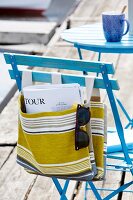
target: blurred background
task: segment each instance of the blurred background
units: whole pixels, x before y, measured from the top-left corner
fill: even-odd
[[[0,112],[2,110],[16,90],[16,86],[14,85],[14,81],[11,81],[8,74],[7,68],[4,61],[2,52],[12,52],[32,54],[38,54],[42,55],[45,51],[45,47],[46,47],[58,28],[59,28],[64,21],[76,8],[80,1],[78,0],[22,0],[24,1],[16,0],[0,0]]]

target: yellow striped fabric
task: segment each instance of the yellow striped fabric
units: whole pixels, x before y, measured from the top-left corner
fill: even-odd
[[[19,126],[18,138],[17,151],[17,162],[26,169],[27,172],[41,175],[50,176],[54,176],[60,178],[88,181],[91,180],[99,180],[103,179],[105,175],[106,153],[106,146],[107,130],[106,117],[105,107],[103,103],[99,102],[91,102],[90,107],[91,117],[88,134],[92,137],[92,141],[91,148],[87,147],[81,149],[77,151],[75,149],[75,135],[76,113],[77,105],[75,105],[70,109],[62,111],[54,112],[49,112],[35,113],[29,114],[25,112],[24,98],[20,93],[19,100],[19,118],[18,122]],[[85,130],[87,130],[86,127],[81,127]]]
[[[77,106],[76,105],[69,109],[64,111],[52,112],[45,112],[34,114],[29,114],[25,113],[24,100],[23,96],[20,94],[19,101],[20,108],[19,113],[19,130],[18,139],[17,152],[19,163],[30,171],[35,172],[33,169],[39,172],[38,173],[46,175],[65,176],[74,176],[82,174],[88,174],[89,172],[93,174],[91,171],[92,169],[88,147],[81,149],[77,151],[75,149],[75,130],[76,114],[76,110]]]
[[[107,136],[107,124],[106,116],[107,118],[105,106],[102,102],[91,102],[91,129],[93,144],[95,159],[97,170],[97,175],[93,178],[96,180],[103,179],[105,175],[105,170],[106,158],[106,154]]]

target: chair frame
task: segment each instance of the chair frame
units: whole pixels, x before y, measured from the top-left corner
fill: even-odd
[[[109,63],[99,62],[101,61],[94,62],[90,62],[85,60],[78,60],[54,58],[45,57],[39,56],[35,56],[19,54],[15,54],[5,53],[4,56],[7,64],[11,64],[13,70],[9,70],[10,75],[12,79],[15,79],[18,87],[19,91],[21,91],[21,81],[22,71],[18,69],[18,65],[26,65],[32,67],[36,66],[43,67],[60,69],[64,69],[80,71],[84,71],[84,74],[90,72],[100,73],[102,74],[102,78],[96,77],[95,80],[94,86],[95,88],[99,88],[106,89],[110,103],[115,123],[117,132],[121,142],[122,149],[124,154],[125,162],[127,163],[127,167],[133,176],[133,167],[132,162],[129,155],[127,146],[126,145],[124,137],[124,132],[118,111],[115,98],[113,92],[113,90],[119,90],[119,87],[116,80],[111,78],[109,78],[108,74],[114,74],[115,70],[114,72],[113,64]],[[78,76],[67,74],[61,74],[63,82],[64,83],[69,83],[78,82],[80,85],[85,86],[85,82],[84,80],[85,75]],[[63,189],[59,181],[57,178],[53,177],[52,179],[60,195],[60,200],[67,200],[66,193],[69,183],[70,180],[66,180]],[[32,72],[33,81],[39,81],[44,82],[44,78],[47,82],[51,82],[51,73],[39,72]],[[132,184],[133,184],[133,181],[130,182],[125,184],[121,186],[117,189],[115,190],[111,190],[110,188],[111,193],[103,199],[106,200],[110,199],[114,196],[120,192],[124,190]],[[88,181],[90,182],[86,182],[86,192],[88,189],[88,185],[89,183],[90,187],[94,193],[96,199],[101,200],[103,200],[102,199],[97,189],[92,181]],[[82,54],[81,56],[80,48],[78,48],[79,55],[80,59],[82,59]],[[119,166],[122,167],[123,169],[123,166]]]
[[[126,124],[125,129],[129,128],[129,126],[132,130],[133,126],[133,119],[131,119],[131,118],[121,102],[117,97],[116,100],[119,106],[123,112],[126,117],[128,121],[127,126]],[[98,192],[96,191],[100,190],[104,190],[100,188],[99,189],[94,187],[96,186],[92,183],[86,182],[85,191],[85,200],[86,200],[87,193],[87,189],[88,190],[91,188],[94,192],[95,191],[94,193],[97,199],[101,200],[101,198]],[[107,200],[111,198],[122,191],[123,191],[133,183],[131,182],[130,181],[129,186],[127,186],[128,184],[125,184],[120,187],[116,190],[115,191],[112,189],[113,192],[105,198],[103,198]],[[122,129],[122,134],[124,133],[123,130],[122,124],[120,120],[120,117],[117,109],[117,114],[116,118],[115,115],[114,111],[113,113],[117,130],[119,130],[119,132],[118,134],[120,135]],[[86,46],[81,45],[77,43],[75,43],[74,46],[77,50],[80,60],[84,60],[83,59],[81,48],[82,49],[88,50]],[[126,158],[127,165],[128,165],[126,169],[131,166],[131,170],[130,170],[133,176],[133,169],[132,171],[133,166],[132,162],[130,158]],[[111,108],[112,106],[112,112],[114,107],[118,108],[117,107],[115,103],[115,99],[113,94],[110,96],[109,97],[109,101],[112,95],[113,95],[114,100],[112,101],[113,105],[111,105],[111,100],[110,102]],[[98,55],[98,61],[101,61],[101,54],[102,54],[99,50]],[[117,159],[114,155],[112,156],[108,155],[108,158]],[[118,118],[119,122],[118,123],[118,128],[117,126],[117,117]],[[104,70],[103,73],[103,79],[107,74],[105,76]],[[83,72],[84,74],[88,74],[84,71]],[[132,192],[130,189],[128,192]],[[108,80],[105,77],[106,81]],[[90,185],[90,188],[87,187]],[[107,90],[108,95],[110,95],[109,94]],[[128,151],[127,149],[127,153],[128,155]],[[129,163],[127,161],[128,159]],[[112,165],[113,167],[115,166],[113,165]],[[98,77],[98,72],[97,75]],[[120,128],[119,126],[120,124]],[[125,156],[125,153],[124,154]],[[130,163],[132,164],[129,164]],[[124,167],[123,168],[124,170]],[[109,192],[109,189],[108,190]]]

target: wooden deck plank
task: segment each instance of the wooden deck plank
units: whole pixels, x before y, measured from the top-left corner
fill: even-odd
[[[33,183],[36,178],[36,176],[34,175],[30,175],[26,172],[17,164],[16,163],[16,150],[14,150],[12,154],[11,154],[9,158],[0,171],[0,199],[2,200],[6,199],[8,200],[8,199],[12,200],[16,199],[17,200],[24,199],[26,193],[31,184],[33,184]],[[2,196],[2,199],[1,198]]]
[[[18,110],[17,106],[18,92],[12,99],[6,107],[2,112],[0,115],[0,145],[15,145],[17,140],[17,120]]]
[[[13,149],[13,147],[9,147],[5,146],[7,147],[1,147],[0,145],[0,170],[1,168],[2,167],[9,157]]]
[[[127,187],[127,190],[131,190],[132,192],[123,192],[122,197],[122,199],[120,200],[126,200],[124,199],[131,200],[133,199],[133,183],[128,189]],[[131,174],[127,173],[126,172],[125,183],[132,181],[133,181],[133,176]]]
[[[104,0],[99,0],[95,1],[91,0],[87,1],[89,0],[85,1],[87,0],[81,0],[81,2],[75,11],[71,16],[77,17],[81,17],[88,16],[88,17],[92,15],[96,7],[99,6],[100,1],[101,3],[102,4]]]
[[[107,11],[113,11],[111,10],[116,11],[122,12],[121,11],[122,9],[125,4],[127,4],[127,1],[125,0],[120,0],[122,1],[118,0],[114,0],[116,1],[112,0],[107,1],[105,0],[102,4],[98,6],[97,11],[96,9],[94,15],[95,13],[95,15],[100,17],[101,19],[101,13]]]
[[[31,43],[27,43],[29,44],[20,44],[16,45],[12,44],[13,45],[9,44],[11,45],[7,44],[9,45],[2,45],[1,43],[0,48],[0,52],[14,52],[26,54],[42,54],[44,51],[45,53],[46,47],[44,44]]]
[[[47,44],[48,42],[55,32],[55,27],[56,29],[57,23],[55,22],[46,22],[40,21],[42,22],[36,21],[18,21],[0,20],[0,43],[5,44],[11,44],[36,43]]]
[[[28,199],[29,200],[40,200],[47,199],[51,200],[55,198],[53,196],[54,194],[56,200],[57,199],[59,198],[59,194],[58,193],[55,189],[55,187],[52,181],[52,179],[45,177],[43,177],[39,176],[36,181],[34,186],[29,194]],[[47,185],[46,183],[47,181]]]
[[[94,14],[97,9],[98,7],[99,9],[99,6],[103,5],[105,0],[99,0],[101,1],[97,0],[97,1],[90,0],[88,1],[84,0],[80,3],[82,4],[77,8],[76,12],[73,13],[73,15],[71,15],[72,19],[72,21],[70,17],[70,23],[71,27],[75,27],[92,22],[97,21],[94,19],[98,16],[94,16],[96,15]],[[83,19],[84,17],[84,20],[80,21],[82,20],[73,20],[75,17]]]
[[[51,178],[43,177],[39,176],[36,181],[34,186],[31,191],[28,197],[28,200],[42,200],[46,199],[53,200],[57,200],[61,197],[60,196],[58,192],[53,183]],[[76,181],[71,181],[69,184],[68,189],[66,195],[69,200],[71,200],[75,189],[76,183]],[[64,183],[64,180],[59,180],[62,187],[63,187]]]

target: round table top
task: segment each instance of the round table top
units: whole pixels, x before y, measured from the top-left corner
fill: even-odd
[[[91,24],[87,25],[82,25],[84,26],[68,29],[61,33],[61,38],[68,42],[72,43],[77,47],[93,51],[104,53],[133,53],[133,35],[126,34],[122,39],[121,42],[106,42],[105,38],[104,37],[102,26],[102,24]]]

